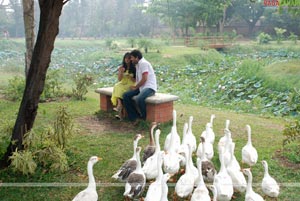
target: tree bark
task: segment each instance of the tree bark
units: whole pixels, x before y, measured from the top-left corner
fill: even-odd
[[[23,14],[25,33],[26,50],[25,57],[25,75],[27,79],[27,77],[30,66],[32,56],[34,45],[35,40],[34,27],[34,0],[23,0]]]
[[[219,22],[219,31],[222,35],[224,31],[224,27],[226,19],[226,15],[227,5],[224,5],[223,10],[223,14],[222,18]]]
[[[63,6],[66,1],[62,0],[39,0],[40,12],[41,10],[40,18],[39,29],[36,43],[34,48],[31,62],[27,77],[25,89],[13,131],[10,143],[4,156],[0,162],[0,167],[7,167],[10,163],[9,158],[16,149],[23,150],[23,138],[26,133],[32,129],[36,116],[41,93],[43,92],[47,70],[51,59],[51,54],[54,47],[54,42],[59,30],[59,19]]]

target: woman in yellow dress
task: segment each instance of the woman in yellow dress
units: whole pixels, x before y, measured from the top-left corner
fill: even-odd
[[[124,92],[128,91],[131,88],[129,87],[135,85],[135,81],[136,71],[135,65],[131,62],[131,56],[129,52],[126,52],[124,56],[122,61],[122,65],[118,67],[118,82],[114,85],[112,94],[111,101],[114,107],[113,109],[120,113],[115,117],[121,118],[121,114],[123,106],[122,101]]]

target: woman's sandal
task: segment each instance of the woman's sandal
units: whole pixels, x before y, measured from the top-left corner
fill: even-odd
[[[116,106],[118,107],[114,107],[113,110],[117,112],[123,111],[122,110],[122,106]]]

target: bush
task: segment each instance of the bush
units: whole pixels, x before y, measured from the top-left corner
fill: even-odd
[[[152,48],[153,48],[154,45],[153,45],[152,41],[151,41],[147,39],[143,38],[144,39],[140,39],[138,42],[138,46],[140,49],[144,49],[144,52],[147,53],[148,53],[148,50]]]
[[[14,125],[14,121],[2,120],[0,122],[0,157],[5,153],[7,148],[10,141],[10,140]]]
[[[81,100],[81,101],[85,99],[84,94],[85,96],[88,92],[88,88],[93,82],[93,77],[91,75],[82,73],[77,73],[73,78],[74,83],[75,81],[76,88],[74,89],[73,87],[72,92],[73,97],[77,100]]]
[[[286,31],[286,29],[278,28],[276,27],[274,28],[276,33],[277,44],[280,44],[284,38],[284,35],[283,35]]]
[[[10,158],[12,162],[11,161],[11,166],[14,171],[19,172],[20,172],[25,175],[32,174],[34,174],[36,169],[37,165],[33,159],[33,155],[31,151],[27,150],[20,151],[16,150]]]
[[[283,134],[285,137],[284,141],[283,139],[283,144],[284,146],[292,142],[299,141],[300,139],[300,121],[298,120],[296,120],[296,121],[289,124],[285,126],[284,131],[283,129]]]
[[[296,35],[292,32],[291,31],[289,38],[294,44],[298,44],[297,43],[298,36]]]
[[[63,96],[62,86],[63,82],[61,76],[60,77],[61,73],[59,70],[51,70],[47,72],[44,88],[43,92],[40,98],[42,99],[40,100],[52,98],[59,97]]]
[[[10,158],[12,161],[11,165],[14,171],[20,172],[26,175],[30,174],[34,174],[38,162],[42,167],[49,169],[51,171],[63,172],[69,169],[68,162],[68,158],[65,152],[68,140],[74,132],[73,121],[71,115],[67,111],[67,107],[60,107],[57,112],[57,116],[55,121],[53,127],[50,126],[43,131],[41,135],[39,135],[32,130],[24,135],[23,145],[25,150],[20,151],[16,150]]]
[[[54,136],[53,134],[54,141],[58,147],[62,148],[63,149],[65,148],[67,144],[68,138],[70,138],[73,132],[73,127],[74,127],[72,119],[72,116],[68,113],[67,108],[62,106],[63,107],[59,107],[56,119],[54,123]]]
[[[111,50],[115,50],[115,49],[119,48],[119,46],[118,42],[113,40],[113,39],[108,38],[108,39],[105,40],[105,46]]]
[[[261,44],[268,44],[272,39],[270,35],[266,33],[263,32],[261,33],[257,36],[258,43]]]
[[[134,48],[136,44],[137,43],[135,38],[129,38],[128,37],[127,42],[130,46],[132,48]]]
[[[10,78],[8,85],[4,91],[4,94],[7,99],[13,101],[20,101],[22,99],[25,87],[25,78],[20,76],[14,76],[11,80]]]

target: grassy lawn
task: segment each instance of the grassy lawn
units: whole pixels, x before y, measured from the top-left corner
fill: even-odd
[[[283,61],[279,63],[275,63],[268,66],[264,67],[265,74],[269,79],[271,84],[275,85],[277,87],[293,88],[300,89],[299,80],[300,75],[299,68],[299,64],[300,60],[295,60],[291,61]]]
[[[299,200],[299,190],[300,170],[297,165],[293,167],[289,166],[277,156],[282,151],[283,131],[285,124],[295,119],[288,116],[283,117],[261,112],[256,105],[248,104],[243,100],[238,103],[239,108],[233,103],[213,105],[212,92],[218,81],[225,79],[223,75],[238,76],[231,72],[244,58],[240,59],[210,50],[206,51],[196,48],[177,46],[162,46],[159,53],[151,51],[144,56],[155,65],[159,71],[159,81],[163,92],[180,93],[180,100],[175,103],[174,108],[177,112],[177,131],[182,137],[183,124],[188,121],[189,116],[194,116],[193,132],[197,139],[197,143],[206,123],[210,120],[210,115],[215,113],[214,130],[216,137],[214,148],[215,154],[213,161],[219,171],[220,166],[217,151],[217,142],[224,134],[225,121],[229,118],[233,141],[236,143],[235,152],[236,158],[241,162],[241,150],[247,141],[246,124],[250,125],[252,129],[252,142],[259,155],[258,163],[252,168],[253,178],[253,189],[262,195],[260,184],[263,177],[263,167],[260,161],[265,159],[269,165],[269,173],[281,184],[281,192],[278,200],[289,201]],[[57,201],[70,200],[80,191],[86,187],[88,181],[86,168],[89,157],[96,154],[104,159],[94,165],[94,174],[97,184],[97,190],[100,201],[123,200],[124,184],[110,178],[126,160],[132,156],[132,144],[134,135],[138,133],[145,135],[139,144],[143,148],[149,143],[149,122],[144,122],[135,128],[128,122],[115,120],[112,113],[99,112],[99,94],[95,93],[94,88],[103,86],[104,82],[113,83],[115,74],[104,74],[108,71],[100,69],[98,73],[99,81],[90,88],[85,101],[77,101],[70,99],[62,101],[40,103],[38,113],[34,127],[37,133],[53,123],[55,118],[57,109],[61,106],[67,106],[68,110],[72,116],[75,123],[75,131],[69,139],[69,144],[66,150],[68,158],[69,170],[63,173],[49,171],[44,168],[38,167],[35,174],[26,176],[19,173],[13,172],[11,168],[0,170],[0,201],[29,200],[53,200]],[[73,70],[78,67],[83,70],[90,67],[104,58],[113,57],[120,59],[123,52],[128,50],[125,40],[119,41],[123,49],[114,51],[105,49],[104,40],[65,40],[59,39],[56,43],[57,52],[52,60],[53,64],[62,65],[58,61],[62,58],[70,61],[64,61],[65,68],[69,67]],[[273,86],[286,80],[288,84],[284,87],[297,86],[299,89],[299,78],[298,58],[282,62],[270,62],[262,68]],[[15,121],[20,102],[12,102],[0,97],[0,106],[1,124],[6,120]],[[0,67],[0,90],[4,90],[8,80],[17,74],[22,74],[21,59],[15,62],[11,59],[10,64],[15,70],[7,73],[8,66]],[[249,43],[245,46],[241,45],[232,50],[231,55],[237,50],[248,55],[249,48],[255,58],[255,51],[260,48],[254,43]],[[161,149],[167,135],[171,130],[172,122],[161,125],[162,134],[160,139]],[[173,200],[174,183],[169,183],[169,200]],[[235,193],[235,201],[245,200],[245,194]],[[190,99],[195,97],[195,93],[200,91],[200,102],[194,102]],[[268,50],[281,49],[274,45],[259,47]],[[197,84],[199,76],[205,88],[201,89]],[[71,82],[66,82],[68,91],[73,87]],[[194,65],[198,65],[202,74],[197,74],[198,70]],[[252,62],[257,62],[249,52]],[[22,40],[17,40],[18,45],[22,44]],[[224,57],[229,60],[223,64]],[[269,61],[270,57],[266,56],[265,60]],[[4,146],[2,142],[0,137],[0,145]],[[65,77],[70,76],[66,72]],[[194,155],[194,163],[196,159]]]
[[[70,200],[79,191],[84,188],[87,181],[86,170],[86,165],[88,158],[92,155],[99,155],[104,159],[94,166],[94,174],[98,183],[98,188],[99,200],[122,200],[122,194],[125,186],[111,179],[112,174],[118,169],[125,160],[131,157],[132,153],[132,138],[137,133],[142,133],[147,137],[139,142],[142,147],[146,146],[148,142],[148,125],[144,124],[137,128],[133,128],[127,125],[129,122],[120,122],[113,119],[111,115],[103,114],[99,115],[99,122],[91,120],[89,123],[79,123],[79,118],[82,117],[93,119],[93,113],[98,110],[97,99],[90,98],[83,104],[76,102],[54,103],[41,104],[40,109],[42,114],[39,114],[36,124],[52,121],[49,117],[53,116],[54,108],[61,104],[67,104],[74,115],[77,122],[78,132],[70,140],[70,145],[68,148],[68,154],[70,158],[70,170],[63,174],[38,171],[34,176],[24,176],[11,172],[10,168],[0,172],[2,182],[9,184],[28,182],[28,185],[42,185],[40,186],[18,187],[0,187],[1,195],[1,200],[15,200],[21,198],[24,200],[30,200],[36,198],[40,200],[48,200],[50,195],[52,200]],[[267,160],[270,168],[270,172],[279,182],[284,184],[281,191],[280,200],[293,200],[297,195],[296,191],[299,187],[288,187],[299,180],[299,172],[283,167],[275,157],[275,151],[281,149],[283,137],[281,131],[285,123],[285,120],[278,118],[263,117],[249,114],[240,114],[230,111],[225,111],[191,105],[176,104],[175,106],[178,116],[178,133],[182,135],[183,122],[186,122],[190,115],[194,116],[193,128],[193,132],[197,138],[197,143],[206,123],[209,119],[211,114],[215,114],[214,130],[216,135],[216,143],[223,134],[226,119],[231,120],[230,128],[232,132],[232,137],[236,145],[235,155],[239,161],[241,158],[241,148],[247,143],[247,137],[245,126],[248,123],[252,128],[252,136],[253,144],[258,151],[259,157],[259,161],[263,160]],[[263,174],[263,166],[259,163],[252,168],[255,183],[261,181]],[[161,146],[163,146],[164,139],[169,132],[171,124],[167,124],[162,126]],[[127,131],[118,132],[113,128],[118,126],[122,128],[127,128]],[[213,160],[219,170],[218,157],[216,155]],[[237,195],[237,200],[244,200],[244,195]],[[106,126],[104,130],[97,128],[98,123],[101,127]],[[253,187],[257,192],[261,192],[259,187]],[[105,121],[107,125],[103,125],[100,121]],[[172,192],[172,184],[169,191]],[[215,153],[217,153],[216,146]]]

